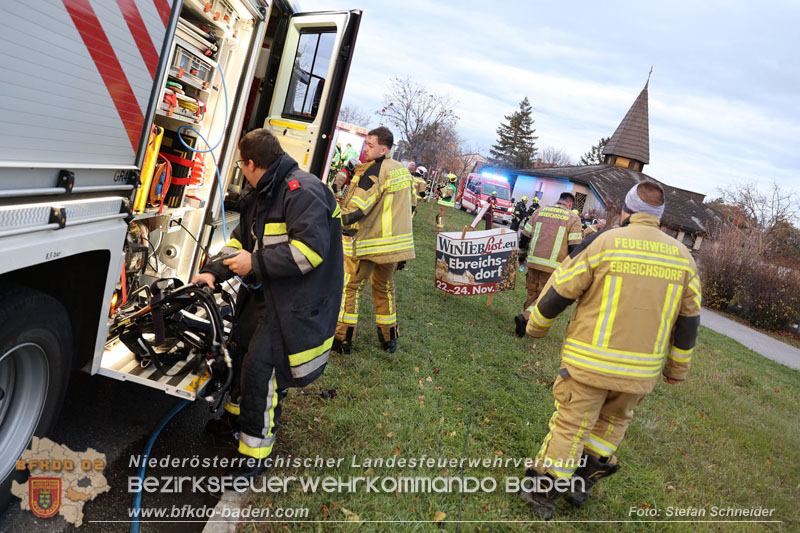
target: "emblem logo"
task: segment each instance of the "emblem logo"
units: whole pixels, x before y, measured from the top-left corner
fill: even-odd
[[[58,513],[62,502],[61,497],[61,478],[29,478],[29,503],[31,511],[37,516],[41,518],[48,518],[53,516]]]

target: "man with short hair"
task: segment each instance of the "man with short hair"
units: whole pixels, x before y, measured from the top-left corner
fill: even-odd
[[[309,385],[324,372],[332,343],[341,295],[342,266],[341,227],[338,205],[330,189],[317,177],[299,169],[297,162],[284,152],[277,139],[265,128],[247,133],[238,143],[242,160],[237,162],[247,180],[254,188],[240,203],[240,220],[221,252],[225,254],[236,253],[234,257],[208,263],[192,281],[213,286],[236,275],[242,278],[236,304],[235,322],[229,341],[233,363],[234,380],[223,418],[210,422],[209,431],[229,438],[237,430],[239,454],[256,460],[233,471],[238,475],[251,478],[264,470],[264,459],[271,453],[277,432],[282,400],[288,387]]]
[[[577,507],[585,502],[593,485],[620,470],[615,455],[633,417],[633,410],[654,388],[661,374],[667,384],[676,384],[686,379],[699,327],[701,296],[700,282],[694,260],[685,246],[659,229],[664,207],[664,193],[659,183],[647,180],[633,187],[625,197],[621,227],[595,233],[583,241],[555,271],[534,307],[526,332],[533,338],[544,337],[557,316],[577,300],[578,305],[568,326],[562,350],[562,363],[553,387],[556,410],[533,467],[524,473],[535,480],[519,495],[540,518],[549,519],[562,492],[552,486],[553,480],[580,477],[567,487],[565,499]]]
[[[368,133],[364,149],[365,163],[358,165],[348,193],[342,205],[343,245],[345,257],[344,291],[336,329],[334,351],[345,354],[351,352],[358,319],[359,298],[366,282],[370,280],[379,340],[383,349],[391,354],[397,349],[398,327],[394,279],[398,263],[415,258],[411,214],[411,196],[412,178],[407,169],[400,163],[386,156],[393,145],[393,134],[385,127],[378,127]]]
[[[567,256],[570,250],[581,242],[582,236],[580,218],[571,210],[574,203],[574,195],[569,192],[563,192],[556,204],[538,209],[531,215],[522,232],[519,243],[519,256],[520,262],[526,261],[528,269],[526,279],[527,297],[524,304],[523,312],[515,316],[515,332],[518,337],[523,338],[532,307],[551,274]]]
[[[359,156],[359,152],[353,147],[351,143],[347,143],[345,150],[343,154],[342,159],[343,163],[347,163],[348,161],[352,161],[356,164],[360,163]]]
[[[597,232],[605,229],[606,223],[606,219],[598,219],[596,223],[591,225],[587,226],[583,233],[583,238],[585,239]]]

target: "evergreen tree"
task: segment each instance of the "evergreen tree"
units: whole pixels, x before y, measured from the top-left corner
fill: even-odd
[[[597,145],[593,145],[590,151],[587,152],[580,158],[579,165],[595,165],[603,163],[603,149],[610,140],[610,137],[606,137],[600,139]]]
[[[496,130],[498,135],[497,142],[490,149],[491,157],[495,163],[515,169],[531,168],[534,163],[537,150],[534,142],[539,138],[534,135],[535,131],[533,127],[532,108],[527,96],[519,103],[519,110],[504,117],[505,121]]]

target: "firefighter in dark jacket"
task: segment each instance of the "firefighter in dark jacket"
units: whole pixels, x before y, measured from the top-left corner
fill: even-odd
[[[487,200],[489,206],[484,216],[484,229],[488,230],[492,229],[492,225],[494,214],[497,209],[497,192],[493,191],[491,196]]]
[[[527,210],[526,201],[527,203],[527,196],[523,196],[520,201],[519,201],[514,205],[512,223],[511,221],[510,229],[514,231],[518,231],[522,220],[526,218]]]
[[[240,221],[222,250],[223,254],[238,253],[234,257],[210,263],[192,281],[213,286],[238,274],[243,282],[237,299],[235,321],[231,337],[235,376],[231,395],[225,406],[226,413],[211,430],[223,434],[228,430],[238,431],[238,450],[241,455],[257,459],[233,473],[245,477],[258,475],[274,444],[280,413],[280,403],[288,387],[303,387],[317,379],[324,371],[333,341],[342,294],[343,264],[340,209],[331,191],[316,177],[299,169],[296,161],[283,152],[277,139],[264,128],[249,133],[240,140],[239,147],[242,159],[238,162],[246,179],[256,188],[242,200]]]

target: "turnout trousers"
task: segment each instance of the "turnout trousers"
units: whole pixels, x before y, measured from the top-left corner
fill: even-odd
[[[284,362],[283,344],[277,318],[274,311],[265,305],[264,296],[261,290],[249,291],[242,286],[237,304],[236,324],[232,333],[231,354],[233,362],[234,377],[230,396],[225,406],[226,411],[236,416],[239,433],[238,452],[258,459],[266,457],[271,453],[279,425],[278,421],[281,414],[281,402],[287,393],[286,388],[290,385],[284,376],[289,361]]]
[[[524,306],[523,315],[526,321],[529,320],[533,307],[540,295],[551,275],[551,273],[547,273],[533,268],[528,268],[526,276],[526,284],[527,294]]]
[[[436,217],[436,231],[443,231],[444,218],[451,208],[450,206],[439,205],[438,210]]]
[[[375,315],[379,338],[383,343],[398,337],[394,276],[397,268],[397,263],[377,263],[363,259],[355,259],[345,254],[344,259],[344,285],[342,302],[335,334],[335,338],[341,341],[351,342],[354,338],[358,320],[359,306],[359,300],[367,281],[370,282]]]
[[[553,478],[570,478],[577,469],[579,461],[584,452],[599,458],[612,458],[624,438],[633,416],[633,408],[641,402],[646,395],[626,393],[597,388],[575,380],[570,376],[567,368],[562,367],[553,386],[553,392],[555,400],[555,411],[549,421],[549,432],[546,436],[536,457],[534,468],[541,474],[549,473]]]

